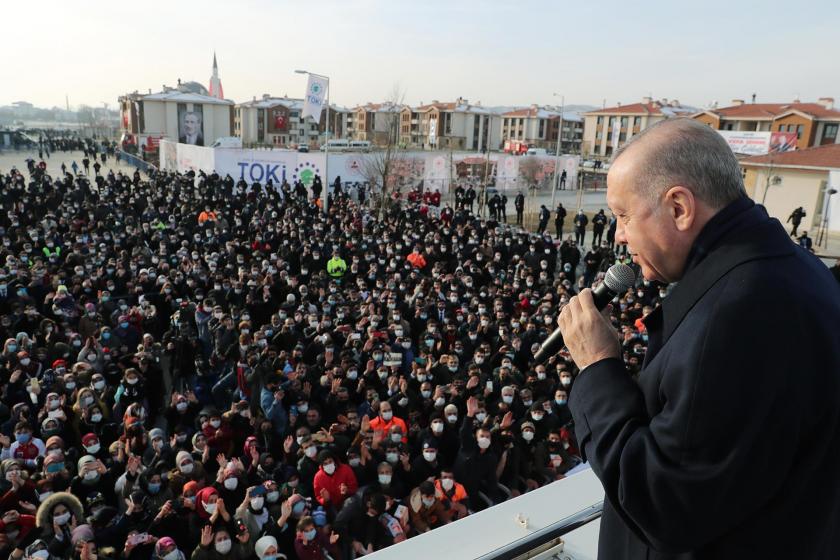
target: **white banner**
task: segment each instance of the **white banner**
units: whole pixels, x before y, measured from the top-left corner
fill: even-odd
[[[828,198],[826,211],[828,215],[828,231],[840,232],[840,171],[830,171],[827,189],[836,189],[838,192]]]
[[[210,174],[215,168],[215,150],[212,148],[179,143],[177,145],[177,171],[182,172],[203,170]]]
[[[612,130],[612,144],[613,152],[617,151],[619,146],[619,139],[620,135],[621,121],[620,117],[615,117]]]
[[[433,146],[436,142],[436,137],[437,119],[429,119],[429,144]]]
[[[310,73],[308,79],[306,95],[304,96],[305,102],[303,111],[301,117],[312,116],[316,123],[319,123],[328,86],[328,79],[323,77],[316,76]]]

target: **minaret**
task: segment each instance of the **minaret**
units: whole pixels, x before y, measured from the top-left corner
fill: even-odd
[[[213,70],[209,85],[209,92],[210,96],[220,99],[224,99],[223,88],[220,80],[218,74],[218,69],[215,52],[214,51],[213,64]]]

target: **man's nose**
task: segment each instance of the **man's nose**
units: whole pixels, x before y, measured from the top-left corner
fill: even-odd
[[[624,227],[620,225],[617,225],[616,234],[615,239],[617,243],[622,245],[627,244],[626,232]]]

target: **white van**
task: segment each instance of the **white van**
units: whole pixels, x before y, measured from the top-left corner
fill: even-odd
[[[372,145],[370,141],[351,141],[349,144],[349,149],[352,151],[359,151],[366,152],[370,151]]]
[[[326,151],[328,145],[330,151],[337,151],[335,152],[345,151],[349,148],[350,142],[346,139],[330,139],[326,144],[322,144],[320,148],[321,151]]]
[[[221,137],[216,140],[210,147],[215,148],[242,148],[242,142],[240,138],[231,136],[226,137]]]
[[[526,153],[530,156],[534,156],[536,155],[540,156],[547,155],[547,150],[543,148],[529,148]]]

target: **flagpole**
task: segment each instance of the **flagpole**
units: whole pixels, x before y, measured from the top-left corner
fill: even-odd
[[[313,76],[326,80],[327,84],[327,90],[325,96],[326,104],[325,143],[324,194],[322,205],[325,215],[328,215],[328,209],[329,189],[330,185],[328,172],[329,160],[329,143],[330,115],[329,106],[330,80],[328,76],[318,74],[302,70],[295,70],[295,73]]]

